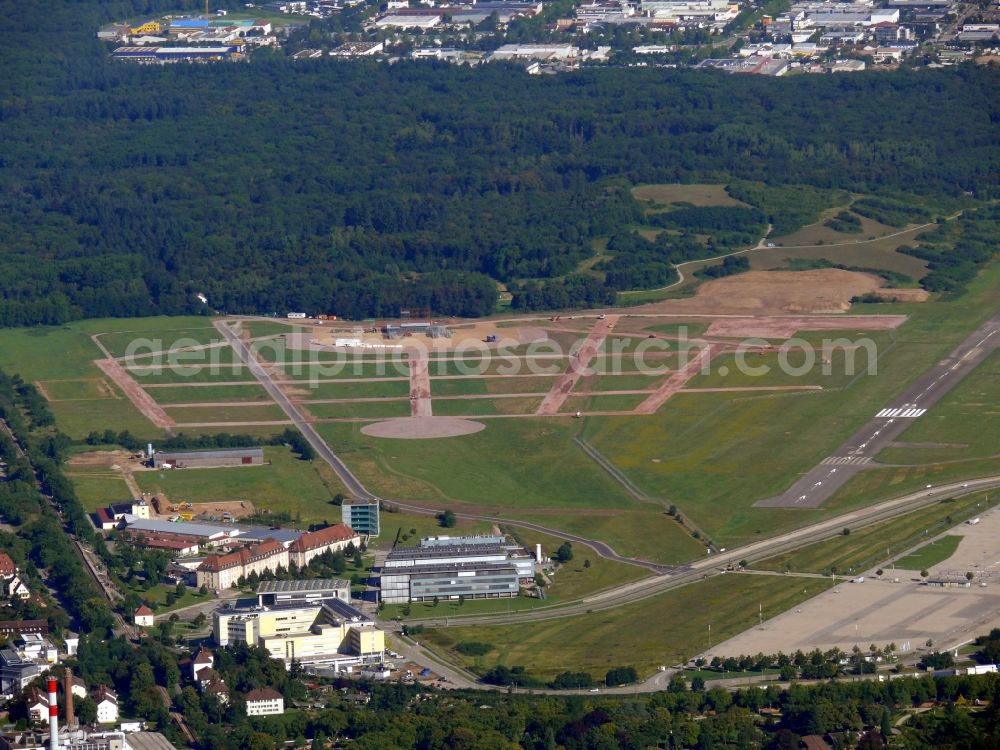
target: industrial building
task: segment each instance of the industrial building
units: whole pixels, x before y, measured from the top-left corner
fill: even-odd
[[[533,580],[535,573],[535,559],[525,553],[518,545],[510,543],[502,536],[472,536],[468,537],[432,537],[423,539],[417,547],[395,547],[387,557],[380,572],[380,599],[386,603],[401,603],[441,599],[514,597],[519,594],[521,583]]]
[[[295,603],[218,609],[213,616],[213,637],[221,647],[232,643],[243,642],[267,649],[272,657],[283,660],[287,666],[292,663],[332,665],[338,668],[381,661],[385,650],[384,633],[375,626],[375,621],[337,597],[311,603]]]
[[[145,64],[163,64],[183,62],[202,62],[235,61],[242,57],[242,45],[217,47],[153,47],[141,46],[119,47],[112,54],[112,59]]]
[[[257,591],[258,605],[262,607],[267,606],[290,604],[312,604],[331,599],[337,599],[346,603],[350,603],[350,581],[343,579],[308,579],[289,581],[264,581],[259,584]]]
[[[373,537],[379,536],[380,531],[379,504],[378,500],[347,499],[342,503],[342,522],[362,536]]]
[[[476,562],[442,565],[425,565],[395,568],[382,568],[380,579],[380,598],[383,603],[403,603],[446,599],[510,598],[518,596],[521,579],[516,568],[506,562]]]
[[[152,519],[143,519],[136,516],[126,516],[123,520],[126,530],[133,535],[143,534],[152,536],[163,535],[169,535],[195,541],[204,546],[218,546],[234,539],[242,534],[240,530],[236,528],[186,522],[174,522]]]
[[[169,452],[155,453],[150,460],[156,468],[166,469],[189,468],[203,468],[246,465],[260,465],[264,463],[264,453],[262,448],[245,448],[241,449],[195,451],[191,452]]]

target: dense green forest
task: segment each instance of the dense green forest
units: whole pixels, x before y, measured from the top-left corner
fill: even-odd
[[[998,73],[969,66],[951,70],[769,79],[680,70],[607,68],[533,78],[514,66],[459,67],[429,62],[388,64],[258,58],[248,64],[143,66],[112,63],[94,33],[103,21],[191,4],[153,0],[55,0],[45,3],[0,3],[0,139],[0,325],[55,323],[82,316],[129,316],[200,311],[199,292],[208,296],[210,308],[233,313],[303,311],[358,317],[394,314],[400,306],[427,305],[440,314],[482,315],[494,309],[496,282],[557,279],[556,285],[526,286],[521,308],[606,302],[617,290],[668,278],[667,247],[613,259],[606,284],[571,274],[593,251],[593,240],[622,233],[642,215],[628,188],[635,183],[738,180],[748,194],[756,183],[799,184],[858,192],[905,191],[953,196],[998,194]],[[731,238],[759,228],[761,214],[729,210],[712,218]],[[896,204],[868,203],[871,215],[898,214]],[[674,215],[679,228],[688,232],[688,212]]]

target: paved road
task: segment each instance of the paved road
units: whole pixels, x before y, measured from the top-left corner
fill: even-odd
[[[275,384],[270,375],[254,356],[247,346],[228,326],[225,322],[220,320],[214,323],[215,327],[228,340],[239,357],[243,360],[260,383],[304,436],[320,457],[330,465],[352,495],[366,499],[376,498],[333,452],[284,392]],[[532,523],[502,519],[493,516],[461,513],[456,513],[457,517],[468,520],[480,520],[525,528],[552,535],[588,546],[601,556],[624,563],[636,565],[658,573],[678,570],[672,567],[620,555],[605,543]],[[392,500],[393,505],[408,512],[423,515],[434,516],[440,513],[440,509],[431,509]]]
[[[783,494],[758,501],[754,507],[793,507],[814,508],[820,506],[852,477],[859,472],[872,467],[872,459],[901,435],[911,424],[959,383],[1000,345],[1000,313],[997,313],[977,329],[944,359],[937,363],[911,385],[904,393],[873,415],[867,424],[854,434],[832,454],[806,473]]]
[[[539,621],[584,614],[626,605],[719,574],[730,564],[735,565],[742,560],[752,562],[797,549],[808,544],[836,536],[845,528],[856,529],[906,513],[949,498],[1000,488],[1000,475],[943,485],[929,490],[924,489],[870,506],[836,516],[800,529],[705,557],[665,575],[649,577],[592,595],[576,602],[548,607],[541,607],[509,614],[457,616],[451,615],[447,618],[427,619],[410,622],[431,627],[457,627],[471,625],[507,624],[513,621]]]
[[[303,435],[319,456],[329,464],[337,474],[349,492],[354,496],[365,499],[374,499],[374,497],[333,452],[282,390],[277,386],[246,345],[229,327],[224,320],[216,320],[213,325],[225,338],[265,389]]]

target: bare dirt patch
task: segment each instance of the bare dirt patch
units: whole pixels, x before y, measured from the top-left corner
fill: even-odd
[[[894,330],[906,320],[906,316],[894,315],[879,315],[853,316],[846,317],[832,316],[756,316],[752,317],[720,319],[713,322],[706,331],[706,335],[711,336],[741,338],[752,337],[774,339],[786,339],[801,331],[844,330]]]
[[[103,467],[122,466],[129,462],[131,454],[126,451],[115,450],[117,451],[92,451],[76,454],[67,461],[67,465],[74,466]]]
[[[253,503],[249,501],[230,501],[228,502],[196,503],[190,504],[190,508],[184,509],[185,513],[191,512],[197,517],[211,517],[222,518],[224,513],[228,513],[235,519],[252,516],[257,512]]]
[[[174,421],[122,367],[116,360],[103,359],[95,360],[95,364],[116,384],[118,385],[137,409],[158,428],[169,429],[176,425]]]
[[[800,272],[750,272],[707,282],[698,289],[693,299],[678,301],[689,305],[724,310],[763,311],[768,309],[786,312],[843,312],[850,308],[852,298],[881,288],[883,281],[872,275],[836,269],[820,269]]]
[[[386,438],[407,439],[427,439],[451,437],[472,434],[485,429],[485,425],[476,421],[458,418],[446,417],[410,417],[382,421],[362,427],[361,432],[369,436]]]

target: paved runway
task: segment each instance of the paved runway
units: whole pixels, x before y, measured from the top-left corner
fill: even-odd
[[[897,439],[915,419],[919,418],[953,388],[1000,345],[1000,312],[982,325],[945,358],[932,367],[912,384],[902,395],[873,415],[872,419],[834,452],[805,474],[783,494],[758,501],[754,507],[791,507],[814,508],[820,506],[855,474],[875,465],[870,462],[878,453]]]

